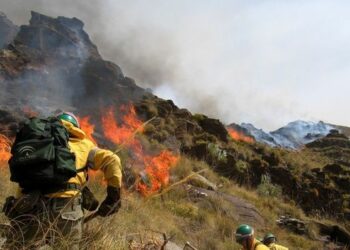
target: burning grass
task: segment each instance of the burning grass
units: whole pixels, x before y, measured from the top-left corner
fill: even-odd
[[[133,106],[125,106],[119,111],[122,115],[120,121],[115,119],[115,110],[109,109],[101,118],[105,137],[116,145],[118,153],[127,152],[123,158],[123,166],[128,165],[136,167],[136,175],[142,174],[136,179],[135,187],[138,192],[133,192],[133,189],[123,190],[122,207],[118,214],[105,218],[97,218],[85,225],[85,230],[83,247],[94,249],[139,249],[149,244],[156,244],[157,248],[164,242],[160,236],[164,233],[169,236],[173,236],[173,240],[182,247],[187,240],[200,249],[238,249],[239,246],[234,243],[234,230],[240,222],[235,220],[234,213],[230,204],[219,198],[204,198],[200,201],[191,199],[186,188],[186,179],[191,173],[206,170],[202,175],[212,182],[222,187],[219,191],[243,198],[255,205],[266,221],[265,228],[256,230],[262,236],[267,230],[275,233],[282,243],[291,248],[308,249],[320,247],[318,243],[278,228],[275,224],[275,220],[279,215],[288,213],[300,217],[304,215],[294,205],[272,197],[268,198],[260,197],[254,192],[238,187],[230,180],[217,174],[204,162],[183,158],[162,146],[150,146],[145,143],[140,135],[143,131],[144,123],[138,119]],[[95,173],[88,173],[91,177],[89,185],[98,195],[99,200],[103,200],[105,196],[105,185],[101,185],[102,176]],[[8,181],[9,177],[7,169],[2,167],[0,171],[4,171],[0,178],[0,188],[7,191],[2,193],[1,199],[4,200],[6,196],[15,193],[12,184]],[[90,117],[84,117],[79,120],[83,129],[92,140],[95,127],[90,121]],[[252,153],[244,143],[233,143],[237,149],[246,159],[251,158]],[[2,146],[0,152],[10,152],[10,141],[0,136]],[[179,185],[167,185],[174,179]],[[148,197],[140,199],[140,194]],[[2,222],[7,220],[2,216]],[[136,245],[140,248],[131,248]]]
[[[146,166],[144,171],[145,175],[137,185],[137,190],[145,196],[149,195],[160,190],[164,187],[168,185],[169,181],[170,173],[170,168],[176,164],[179,158],[179,157],[169,151],[165,150],[158,155],[153,157],[148,156],[144,158],[145,166]]]
[[[93,136],[94,131],[95,127],[96,126],[91,123],[90,122],[90,116],[85,116],[87,117],[78,118],[79,120],[80,126],[81,128],[85,133],[88,138],[96,144],[98,144],[97,143]]]
[[[232,128],[227,128],[227,130],[232,139],[237,141],[241,141],[249,143],[253,143],[256,141],[253,138],[242,133],[237,131]]]
[[[113,108],[108,109],[101,118],[102,127],[105,138],[116,145],[116,153],[120,153],[126,151],[130,153],[129,157],[123,157],[123,165],[132,165],[133,170],[130,172],[136,176],[132,177],[138,182],[134,184],[136,188],[142,195],[147,196],[153,193],[157,192],[165,187],[169,184],[170,169],[177,163],[179,156],[166,149],[147,151],[143,145],[145,143],[136,134],[143,134],[145,123],[138,119],[133,105],[123,105],[119,110],[121,119],[120,122],[117,121],[115,112]],[[79,120],[82,130],[86,133],[87,137],[96,143],[96,141],[93,136],[95,125],[90,122],[90,116],[79,118]],[[96,176],[98,174],[91,171],[90,176],[95,179],[102,179]],[[127,161],[131,162],[133,163],[127,163]]]
[[[122,123],[121,125],[116,121],[115,116],[115,112],[113,108],[109,108],[105,114],[102,118],[102,125],[104,134],[107,139],[114,143],[118,145],[122,144],[126,144],[133,147],[136,147],[136,145],[131,145],[135,142],[134,138],[136,130],[137,131],[143,132],[143,122],[137,118],[135,108],[131,105],[123,106],[119,109],[122,114]]]
[[[164,242],[163,238],[163,232],[182,248],[187,240],[198,249],[239,249],[238,245],[234,243],[234,230],[240,222],[233,220],[234,211],[231,206],[220,198],[204,199],[197,201],[189,199],[189,195],[184,185],[177,185],[160,195],[150,194],[147,199],[140,199],[139,193],[124,190],[122,198],[122,207],[116,215],[104,218],[99,217],[84,225],[84,237],[81,248],[98,249],[140,249],[144,247],[153,245],[159,249]],[[271,231],[276,234],[282,244],[294,249],[309,249],[320,246],[316,243],[300,236],[290,233],[277,227],[274,222],[280,214],[287,213],[297,216],[301,216],[300,211],[293,206],[280,200],[269,199],[258,197],[256,193],[236,186],[229,180],[216,174],[205,163],[184,158],[178,161],[171,172],[173,178],[185,179],[190,173],[186,169],[197,171],[207,169],[203,173],[210,181],[223,185],[221,192],[234,194],[238,197],[242,197],[253,203],[264,216],[266,220],[266,228],[257,230],[259,235],[263,235],[267,231]],[[7,168],[1,168],[0,185],[1,190],[6,190],[0,195],[3,202],[6,196],[14,194],[14,185],[10,182]],[[105,198],[105,187],[100,184],[100,178],[95,180],[90,179],[89,185],[100,201]],[[7,220],[2,216],[2,223]],[[62,239],[62,246],[66,243]]]
[[[139,170],[139,174],[142,178],[135,178],[139,181],[136,186],[138,191],[145,196],[149,195],[158,191],[165,187],[169,182],[169,171],[171,167],[175,165],[179,157],[167,149],[155,154],[146,152],[140,140],[136,136],[137,133],[143,133],[145,123],[138,119],[135,110],[135,108],[131,105],[120,107],[121,118],[122,116],[120,125],[115,118],[115,113],[112,108],[108,109],[104,116],[101,117],[104,136],[109,140],[117,145],[118,147],[117,151],[124,147],[130,150],[134,162],[134,166],[142,166]]]
[[[4,135],[0,134],[0,165],[5,163],[10,159],[11,155],[11,147],[12,143],[11,140]]]

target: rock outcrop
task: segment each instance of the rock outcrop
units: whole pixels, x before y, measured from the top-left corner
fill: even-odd
[[[0,87],[5,90],[0,93],[0,106],[7,110],[15,111],[20,107],[26,106],[40,113],[47,115],[58,109],[75,110],[79,115],[92,114],[92,120],[101,118],[97,115],[108,106],[118,106],[123,103],[138,101],[143,95],[147,94],[145,90],[137,86],[133,80],[124,76],[119,66],[113,63],[103,60],[99,54],[97,48],[83,29],[83,22],[75,18],[68,18],[64,17],[52,18],[32,11],[32,17],[28,25],[22,25],[12,43],[7,48],[0,51]]]
[[[4,13],[0,12],[0,49],[1,49],[5,47],[10,43],[12,42],[18,31],[18,27],[11,22],[6,16]]]

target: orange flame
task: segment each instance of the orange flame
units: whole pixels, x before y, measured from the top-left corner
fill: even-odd
[[[105,116],[102,117],[102,125],[104,132],[105,137],[111,141],[117,144],[125,143],[131,139],[137,129],[143,131],[142,125],[142,121],[138,120],[134,107],[131,105],[125,106],[123,105],[120,110],[125,113],[122,118],[123,124],[119,126],[115,118],[114,111],[112,107],[107,111]]]
[[[94,130],[96,126],[90,123],[90,117],[88,116],[86,116],[82,118],[78,117],[79,123],[81,128],[85,133],[88,138],[96,144],[97,144],[96,140],[93,137]]]
[[[227,130],[232,139],[239,141],[243,141],[249,143],[254,143],[255,140],[253,138],[246,135],[233,129],[234,128],[227,128]]]
[[[129,148],[133,150],[133,151],[139,158],[143,155],[142,150],[142,146],[140,142],[134,138],[135,133],[137,130],[141,132],[143,131],[143,122],[138,119],[134,108],[131,104],[127,106],[122,106],[120,109],[124,114],[122,118],[123,124],[119,125],[115,119],[115,113],[113,109],[114,108],[110,108],[102,118],[102,126],[105,137],[112,142],[116,144],[123,144]]]
[[[158,156],[152,157],[148,157],[150,156],[144,158],[145,166],[146,166],[145,171],[147,177],[141,179],[137,186],[137,190],[143,195],[146,196],[158,191],[169,183],[169,171],[171,167],[175,165],[179,161],[179,157],[164,149]]]
[[[120,107],[120,111],[124,114],[122,117],[122,123],[120,126],[115,119],[115,112],[111,107],[102,118],[102,126],[105,138],[116,144],[122,144],[132,151],[134,154],[136,164],[145,166],[144,170],[141,174],[141,180],[136,185],[138,191],[143,195],[147,195],[156,192],[169,183],[169,171],[172,166],[175,165],[179,157],[174,155],[169,151],[165,150],[156,156],[147,155],[144,151],[141,143],[135,136],[136,131],[143,132],[143,122],[138,119],[136,114],[135,109],[132,105],[129,105]]]
[[[10,139],[9,139],[4,135],[0,134],[0,163],[2,163],[6,162],[10,159],[11,155],[11,143]]]

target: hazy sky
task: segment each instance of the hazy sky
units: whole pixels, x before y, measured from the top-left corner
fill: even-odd
[[[347,113],[350,103],[348,96],[350,92],[349,76],[350,72],[350,1],[324,0],[236,0],[191,0],[145,0],[141,1],[99,0],[0,0],[0,9],[17,24],[29,23],[30,10],[35,10],[47,15],[58,16],[76,17],[84,21],[86,30],[104,58],[112,61],[120,65],[125,74],[135,79],[140,86],[152,88],[160,97],[173,99],[178,106],[187,108],[194,112],[201,112],[219,118],[225,123],[236,122],[249,122],[263,129],[272,130],[296,119],[319,120],[350,126],[350,117]]]

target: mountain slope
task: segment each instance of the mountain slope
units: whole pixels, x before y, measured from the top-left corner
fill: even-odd
[[[335,128],[334,126],[325,123],[321,121],[317,123],[313,122],[308,122],[299,120],[290,123],[285,126],[274,131],[268,133],[260,129],[255,128],[252,124],[243,123],[240,126],[246,129],[247,133],[251,135],[259,142],[265,143],[270,146],[274,146],[293,149],[297,149],[310,142],[322,137],[326,136],[331,130]]]
[[[333,173],[328,175],[329,166],[335,163],[341,164],[327,154],[310,148],[297,152],[261,145],[251,140],[241,141],[231,137],[224,125],[218,120],[177,107],[171,100],[163,100],[138,87],[132,79],[125,76],[119,66],[103,59],[83,28],[83,24],[79,19],[62,17],[52,18],[33,12],[30,23],[21,27],[13,42],[0,52],[0,86],[4,91],[0,92],[0,132],[11,140],[14,136],[20,120],[37,113],[44,115],[50,114],[57,109],[67,109],[75,112],[84,119],[87,114],[90,125],[89,130],[99,144],[114,150],[118,146],[118,154],[122,157],[125,173],[126,205],[122,213],[129,218],[133,225],[125,226],[129,231],[146,230],[144,223],[154,230],[160,228],[177,235],[184,242],[187,236],[201,248],[222,249],[232,249],[232,229],[242,222],[245,214],[241,214],[245,207],[254,210],[252,222],[259,232],[272,228],[279,234],[279,229],[274,222],[279,215],[292,212],[293,216],[304,218],[302,211],[294,206],[296,204],[309,215],[319,215],[331,218],[344,218],[347,210],[347,195],[334,188]],[[169,175],[170,187],[162,183],[160,191],[144,201],[137,191],[137,184],[140,179],[147,184],[151,178],[143,173],[147,161],[137,162],[136,158],[141,149],[147,153],[146,160],[160,151],[169,150],[181,158]],[[285,129],[275,132],[293,145],[307,141],[305,131],[308,125],[298,122]],[[293,246],[308,249],[305,245],[320,246],[318,242],[285,231],[282,237]],[[138,121],[123,141],[113,141],[106,136],[104,122],[113,121],[107,127],[116,134],[121,133],[129,125],[134,123],[129,114]],[[200,189],[208,183],[189,178],[195,171],[221,189],[214,192]],[[119,240],[124,231],[118,231],[118,235],[110,233],[106,227],[106,235],[114,240]],[[233,201],[238,201],[238,197],[245,201],[236,206],[239,216],[232,212]],[[125,113],[125,103],[132,103],[135,112]],[[124,148],[133,139],[137,140],[137,149]],[[275,135],[266,135],[265,140],[278,144]],[[327,206],[322,206],[328,194]],[[309,135],[313,138],[318,136],[318,132]],[[255,190],[263,190],[257,197]],[[345,186],[349,184],[349,179],[344,179]],[[124,224],[130,223],[128,219],[123,219]],[[324,183],[323,178],[333,180]],[[349,218],[342,223],[348,225]],[[108,249],[108,243],[102,243]],[[112,224],[114,220],[106,220]]]

